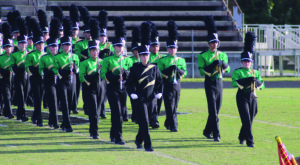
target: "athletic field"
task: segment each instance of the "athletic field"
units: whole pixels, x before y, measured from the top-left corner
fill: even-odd
[[[130,121],[123,123],[123,137],[126,142],[125,146],[116,145],[109,142],[110,118],[109,112],[107,113],[108,119],[100,119],[99,124],[99,128],[100,140],[95,140],[91,139],[88,132],[89,124],[73,125],[74,133],[66,133],[59,130],[54,130],[47,127],[47,120],[44,121],[44,127],[36,127],[29,123],[24,123],[14,120],[10,120],[0,117],[0,164],[6,165],[11,164],[37,164],[41,165],[46,164],[156,164],[236,164],[269,165],[279,164],[275,136],[280,136],[288,151],[296,156],[300,156],[300,88],[266,88],[265,90],[257,92],[258,97],[258,112],[253,125],[253,131],[255,148],[249,148],[244,145],[239,145],[238,136],[241,124],[235,100],[236,89],[223,89],[223,105],[220,112],[220,124],[221,142],[215,142],[206,138],[201,134],[206,123],[207,115],[207,104],[204,89],[199,89],[182,89],[178,111],[188,113],[178,115],[179,128],[179,132],[175,133],[166,130],[163,126],[165,116],[159,117],[160,125],[159,129],[150,129],[150,135],[152,139],[153,147],[155,151],[151,153],[135,149],[134,140],[138,130],[138,126]],[[81,110],[77,116],[86,117]],[[82,101],[78,106],[82,108]],[[128,104],[130,114],[130,104]]]

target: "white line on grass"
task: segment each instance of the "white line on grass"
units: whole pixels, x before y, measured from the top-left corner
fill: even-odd
[[[264,123],[272,125],[281,126],[285,127],[294,128],[300,129],[300,127],[287,125],[283,124],[275,123],[265,121],[257,120],[253,120],[261,123]],[[219,114],[219,115],[233,118],[240,118],[236,116],[227,115],[223,114]]]

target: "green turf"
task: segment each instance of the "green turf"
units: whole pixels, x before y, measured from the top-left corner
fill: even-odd
[[[221,142],[217,143],[206,139],[202,136],[202,131],[205,125],[207,117],[207,107],[204,89],[182,89],[181,98],[179,105],[178,111],[191,113],[184,115],[178,115],[179,127],[179,133],[172,133],[168,131],[163,127],[155,130],[150,129],[150,133],[155,151],[154,153],[148,153],[134,149],[134,141],[138,126],[130,122],[125,122],[123,126],[123,138],[128,143],[124,146],[115,145],[108,143],[109,139],[110,119],[100,120],[99,125],[100,140],[93,140],[89,138],[88,124],[73,126],[75,133],[64,133],[60,131],[50,129],[46,127],[42,128],[8,119],[0,118],[0,123],[9,126],[5,127],[0,126],[0,156],[1,164],[186,164],[190,163],[201,164],[251,164],[255,165],[260,164],[278,164],[277,146],[274,137],[279,135],[289,151],[296,156],[300,155],[299,149],[300,129],[299,111],[300,103],[299,89],[278,89],[274,88],[270,89],[266,88],[265,90],[257,92],[258,97],[258,114],[255,119],[253,126],[253,132],[255,145],[254,149],[243,146],[239,144],[237,139],[241,124],[236,106],[235,99],[236,89],[224,89],[223,94],[223,105],[219,115],[220,121]],[[166,117],[158,117],[162,127]],[[79,116],[85,116],[81,110]],[[48,122],[44,120],[44,125]],[[81,101],[79,107],[82,107]]]

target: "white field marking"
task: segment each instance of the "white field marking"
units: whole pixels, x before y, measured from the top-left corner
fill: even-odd
[[[64,143],[59,143],[60,145],[67,146],[71,146],[71,145]]]
[[[287,125],[283,124],[269,122],[260,120],[253,120],[261,123],[264,123],[272,125],[280,126],[284,127],[293,128],[300,129],[300,127]],[[240,118],[236,116],[227,115],[223,114],[219,114],[219,115],[233,118]]]
[[[0,127],[7,127],[7,125],[1,124],[0,123]]]
[[[10,145],[6,145],[4,146],[9,147],[16,148],[18,146]]]

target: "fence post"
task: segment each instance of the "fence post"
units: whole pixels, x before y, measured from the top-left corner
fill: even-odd
[[[191,38],[192,36],[191,40],[192,38],[192,78],[196,77],[195,76],[194,73],[195,75],[194,70],[195,65],[194,52],[194,31],[192,28],[192,33]]]

